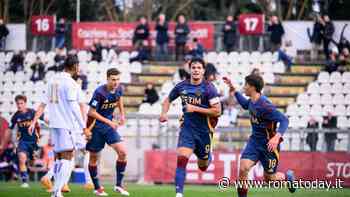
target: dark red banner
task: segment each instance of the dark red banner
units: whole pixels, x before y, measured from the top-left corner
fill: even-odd
[[[264,32],[264,15],[260,14],[241,14],[239,17],[239,23],[238,21],[239,27],[239,31],[241,35],[256,35],[263,34]]]
[[[120,49],[124,50],[128,50],[132,49],[132,39],[136,23],[112,23],[90,22],[86,22],[82,23],[73,23],[72,28],[72,35],[73,47],[79,49],[83,49],[92,46],[94,40],[99,40],[103,43],[110,43],[113,45],[117,45]],[[189,24],[191,31],[190,38],[197,37],[206,49],[214,49],[214,26],[212,23],[202,22],[190,22]],[[169,23],[169,31],[170,41],[169,46],[172,47],[174,46],[174,35],[175,23]],[[155,46],[155,42],[156,32],[154,29],[155,24],[150,22],[150,30],[152,46]]]
[[[54,16],[46,16],[43,15],[39,16],[32,16],[31,21],[31,29],[32,35],[47,35],[47,36],[56,34],[55,33],[55,27],[54,20]]]
[[[317,152],[282,152],[280,155],[280,162],[278,171],[285,172],[289,169],[294,169],[297,179],[308,180],[328,180],[334,182],[338,179],[344,181],[341,186],[350,186],[350,153],[342,152],[323,153]],[[237,180],[239,162],[240,152],[222,152],[214,151],[213,156],[213,161],[206,172],[201,172],[198,168],[195,156],[191,157],[187,167],[187,174],[186,181],[189,183],[205,183],[216,184],[219,179],[223,177],[228,177],[232,180]],[[176,151],[145,151],[145,180],[147,181],[169,183],[173,182],[174,180],[176,165]],[[259,162],[249,173],[249,180],[255,180],[263,179],[263,168]]]

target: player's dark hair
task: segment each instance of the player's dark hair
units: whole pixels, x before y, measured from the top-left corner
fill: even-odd
[[[19,102],[17,101],[22,100],[25,102],[27,102],[27,97],[24,95],[17,95],[15,98],[15,102]]]
[[[111,76],[112,75],[120,75],[120,71],[118,69],[114,68],[111,68],[107,70],[107,78]]]
[[[251,86],[255,87],[256,91],[260,93],[264,86],[264,82],[263,78],[259,75],[253,74],[251,74],[245,77],[245,82]]]
[[[68,55],[66,59],[65,60],[64,65],[64,69],[68,70],[72,70],[73,69],[75,65],[79,64],[79,61],[76,55]]]
[[[206,64],[204,60],[200,58],[194,58],[190,60],[189,65],[190,70],[192,65],[192,64],[196,63],[200,63],[203,67],[203,69],[206,69]]]

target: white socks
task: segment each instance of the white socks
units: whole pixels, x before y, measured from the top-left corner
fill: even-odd
[[[61,193],[61,190],[64,185],[64,184],[68,182],[70,178],[72,170],[72,161],[70,160],[60,159],[62,160],[58,160],[58,165],[55,172],[55,179],[54,188],[55,194]]]
[[[90,155],[88,151],[86,151],[86,153],[84,155],[84,171],[85,179],[85,183],[92,183],[92,182],[89,171],[88,167],[89,165],[89,155]]]
[[[46,176],[51,180],[55,173],[54,170],[55,166],[57,162],[57,160],[55,160],[54,163],[48,171],[45,176]]]

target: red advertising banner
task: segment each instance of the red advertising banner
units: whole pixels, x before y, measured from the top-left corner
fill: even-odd
[[[72,37],[73,47],[77,49],[83,49],[88,48],[92,45],[95,40],[99,40],[103,43],[109,43],[113,45],[117,45],[120,49],[124,50],[128,50],[132,49],[132,39],[136,23],[116,23],[86,22],[81,23],[73,23],[72,28]],[[197,37],[206,49],[214,49],[214,26],[212,23],[204,22],[189,22],[190,30],[191,28],[190,38]],[[170,39],[169,47],[174,47],[174,35],[175,23],[169,23],[169,30],[168,32]],[[156,23],[149,23],[150,30],[152,46],[155,46],[155,42],[156,32],[154,28]]]
[[[56,34],[55,33],[55,27],[54,20],[54,16],[46,16],[43,15],[39,16],[32,16],[31,21],[31,31],[33,35],[47,35],[47,36]]]
[[[350,153],[342,152],[323,153],[317,152],[282,152],[280,155],[279,171],[285,172],[289,169],[294,170],[297,180],[328,180],[335,184],[336,179],[343,181],[342,186],[350,187]],[[228,177],[232,180],[237,180],[240,152],[222,152],[214,151],[213,156],[213,161],[206,172],[201,172],[197,166],[197,161],[195,156],[191,157],[187,166],[187,171],[186,182],[191,183],[205,183],[216,184],[219,179],[223,177]],[[174,180],[176,165],[176,152],[172,150],[170,151],[145,151],[145,180],[155,182],[172,183]],[[259,162],[249,173],[249,180],[263,180],[263,168]]]
[[[239,23],[238,21],[239,27],[239,31],[241,35],[254,35],[263,34],[264,32],[264,15],[260,14],[241,14],[239,17]]]

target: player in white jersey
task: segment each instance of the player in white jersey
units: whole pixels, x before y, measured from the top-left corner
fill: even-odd
[[[69,180],[71,173],[73,162],[72,164],[73,152],[76,147],[76,141],[75,143],[76,136],[75,131],[82,130],[86,128],[82,113],[81,112],[79,104],[79,87],[72,77],[78,74],[79,70],[79,63],[76,56],[68,56],[64,64],[64,72],[60,73],[51,80],[48,84],[48,88],[47,95],[43,102],[39,105],[32,124],[30,128],[32,130],[40,116],[42,115],[46,106],[48,107],[49,125],[52,133],[51,138],[54,145],[54,151],[56,155],[56,159],[54,167],[54,177],[55,181],[54,186],[54,190],[52,194],[53,197],[62,197],[61,189],[65,183]]]
[[[76,149],[80,151],[74,156],[78,157],[78,155],[82,155],[84,158],[84,167],[85,183],[84,188],[89,190],[93,190],[93,185],[91,180],[89,171],[88,169],[89,155],[88,151],[85,151],[86,141],[82,130],[77,130],[75,134],[77,134],[76,135],[75,141]],[[41,178],[41,182],[42,186],[46,189],[47,192],[52,192],[53,188],[51,180],[54,175],[54,166],[52,166],[46,174]],[[79,104],[81,112],[83,115],[84,122],[86,122],[86,118],[87,112],[85,95],[83,91],[79,88]],[[64,192],[70,192],[70,189],[67,181],[61,191]],[[74,164],[74,160],[73,158],[72,160],[73,164]],[[74,170],[74,166],[72,164],[73,169],[71,170]]]

